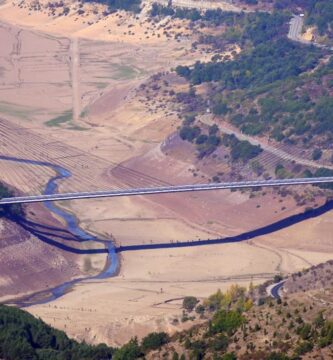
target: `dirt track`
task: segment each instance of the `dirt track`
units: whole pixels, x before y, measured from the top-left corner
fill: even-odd
[[[28,9],[19,9],[10,4],[0,10],[0,18],[16,23],[20,21],[31,28],[4,25],[0,30],[1,56],[0,112],[5,119],[0,121],[1,153],[61,163],[73,173],[71,180],[61,183],[61,191],[100,189],[158,182],[178,183],[195,181],[192,170],[200,166],[184,146],[176,147],[173,141],[167,151],[160,149],[165,139],[177,129],[179,121],[171,109],[153,108],[154,96],[148,104],[139,96],[137,90],[140,84],[152,74],[182,63],[192,63],[197,59],[204,59],[204,55],[190,52],[191,41],[185,39],[181,43],[163,38],[163,30],[149,30],[150,24],[135,22],[131,28],[135,35],[129,34],[128,28],[135,20],[112,17],[89,25],[72,17],[51,18],[41,13],[28,15]],[[247,285],[251,279],[258,282],[280,271],[288,272],[331,258],[333,250],[330,240],[332,215],[328,214],[321,218],[251,242],[199,248],[148,251],[122,255],[122,270],[115,279],[79,285],[69,294],[49,305],[33,307],[29,310],[56,327],[66,330],[72,336],[92,342],[104,341],[115,344],[125,342],[133,335],[142,336],[148,332],[159,329],[174,331],[173,319],[182,315],[178,303],[166,309],[154,305],[172,298],[188,295],[205,296],[234,282]],[[260,195],[252,199],[245,193],[230,193],[179,197],[175,196],[160,196],[153,199],[144,198],[74,202],[69,206],[87,230],[108,236],[113,233],[118,244],[128,244],[210,238],[234,234],[272,221],[297,211],[295,204],[290,198],[283,199],[283,205],[274,194]],[[38,192],[52,174],[49,170],[0,163],[0,171],[7,181],[26,193]],[[69,34],[80,36],[80,84],[79,89],[80,111],[84,113],[81,119],[73,122],[58,118],[72,109],[74,85],[72,87]],[[216,165],[208,163],[197,173],[207,179]],[[13,64],[9,61],[13,47],[16,53]],[[224,164],[219,164],[219,170],[226,171]],[[94,15],[90,14],[85,21],[92,21]]]
[[[71,77],[73,97],[72,102],[73,100],[73,121],[78,121],[80,116],[81,111],[80,102],[81,104],[80,97],[80,58],[79,39],[75,37],[71,37]]]

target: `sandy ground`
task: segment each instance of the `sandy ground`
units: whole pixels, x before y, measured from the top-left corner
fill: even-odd
[[[61,182],[60,191],[116,188],[134,186],[207,181],[212,175],[214,164],[201,167],[196,178],[192,170],[199,166],[183,147],[173,150],[165,144],[165,139],[176,131],[179,121],[172,107],[163,109],[153,95],[149,104],[140,97],[139,86],[153,74],[181,64],[192,63],[197,59],[206,59],[204,54],[190,52],[191,41],[184,36],[179,41],[164,34],[164,27],[158,29],[143,19],[111,15],[102,20],[87,10],[87,16],[78,17],[72,7],[68,16],[49,16],[43,11],[37,12],[8,3],[0,8],[0,41],[4,45],[0,52],[0,110],[1,154],[21,156],[38,160],[48,160],[64,166],[73,173],[72,179]],[[181,317],[180,300],[164,304],[166,300],[192,295],[204,297],[233,283],[248,285],[250,281],[259,283],[279,272],[292,272],[332,258],[332,213],[249,242],[192,248],[155,250],[122,253],[120,275],[105,281],[81,283],[72,292],[47,305],[30,307],[29,311],[74,337],[92,342],[104,341],[110,344],[121,344],[135,335],[141,336],[158,329],[172,331],[187,325],[174,322]],[[220,238],[241,233],[273,222],[300,211],[289,196],[282,201],[273,193],[259,194],[250,199],[248,193],[212,192],[212,193],[79,201],[63,204],[77,215],[83,227],[105,238],[115,237],[117,246]],[[4,180],[26,193],[39,193],[53,172],[44,168],[0,162],[0,170]],[[73,65],[71,57],[70,36],[78,38],[79,66],[74,78],[80,81],[78,89],[81,115],[78,120],[69,115],[73,104]],[[101,266],[102,260],[97,258],[92,262],[96,267]]]
[[[66,36],[71,35],[77,37],[106,41],[128,43],[132,43],[136,44],[138,40],[142,43],[156,43],[167,39],[168,38],[164,32],[164,27],[168,25],[170,19],[167,19],[156,27],[151,22],[134,15],[129,15],[123,11],[105,16],[102,12],[106,10],[105,6],[94,4],[86,4],[81,8],[77,2],[65,2],[70,10],[69,14],[65,16],[62,15],[63,7],[55,11],[55,15],[49,10],[47,1],[40,1],[41,6],[41,10],[37,11],[31,11],[32,4],[28,1],[22,5],[18,2],[8,2],[0,8],[1,18],[8,23],[22,25],[50,33],[62,34]],[[85,12],[79,17],[78,13],[79,8]],[[186,31],[182,30],[182,35],[186,35]]]
[[[31,307],[29,311],[55,326],[66,331],[72,336],[94,342],[104,341],[115,346],[129,340],[133,336],[143,336],[150,331],[166,330],[172,332],[183,327],[173,320],[181,318],[181,301],[163,303],[168,300],[193,295],[201,298],[207,296],[219,288],[223,290],[235,283],[247,286],[251,280],[255,284],[261,282],[279,272],[293,272],[332,258],[333,252],[325,252],[298,250],[280,246],[280,239],[286,236],[290,230],[296,233],[295,239],[299,239],[297,247],[302,247],[302,238],[297,235],[297,229],[291,228],[268,237],[264,237],[250,243],[220,245],[181,249],[156,250],[132,252],[123,254],[121,273],[116,278],[96,283],[83,283],[75,288],[73,292],[48,305]],[[316,232],[317,241],[327,240],[326,235]],[[304,231],[313,228],[313,221],[303,224]],[[327,219],[332,221],[332,214],[328,214]]]
[[[314,35],[315,29],[314,27],[310,27],[308,28],[307,28],[305,32],[302,34],[301,38],[306,41],[313,41],[314,39]]]
[[[176,32],[183,31],[184,23],[175,23],[169,24],[170,20],[156,24],[125,15],[125,13],[102,16],[102,8],[98,8],[98,13],[94,15],[95,7],[88,5],[84,17],[72,14],[65,16],[49,16],[41,11],[32,11],[27,8],[22,8],[14,3],[8,2],[0,7],[0,39],[2,46],[0,57],[1,80],[0,85],[0,113],[13,120],[34,128],[43,128],[46,122],[53,131],[61,127],[83,132],[91,127],[87,122],[83,123],[88,114],[87,109],[105,94],[114,88],[119,95],[124,88],[126,95],[130,95],[129,90],[135,88],[142,80],[159,71],[183,63],[191,63],[199,56],[204,60],[206,55],[202,53],[195,54],[191,50],[191,42],[184,32],[180,39],[175,39]],[[76,119],[79,112],[82,119]],[[163,30],[167,27],[173,30]],[[112,28],[111,34],[107,28]],[[65,118],[59,119],[64,114]]]
[[[40,204],[35,204],[26,208],[26,217],[29,222],[22,225],[12,222],[5,218],[0,218],[0,257],[1,261],[0,300],[1,302],[13,299],[18,297],[47,289],[52,288],[70,279],[84,277],[98,273],[105,267],[105,254],[89,256],[89,263],[84,255],[80,256],[71,252],[60,249],[58,245],[66,244],[75,248],[77,245],[72,235],[66,231],[62,224],[55,218]],[[36,234],[30,232],[25,225],[48,235],[48,239],[55,241],[52,246],[46,242],[39,239]],[[81,248],[89,248],[90,244],[81,246]],[[63,237],[68,238],[65,241]]]

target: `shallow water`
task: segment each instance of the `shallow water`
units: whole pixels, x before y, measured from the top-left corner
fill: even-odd
[[[107,265],[104,271],[95,276],[76,279],[66,282],[54,288],[39,292],[13,303],[22,307],[40,304],[44,304],[54,300],[64,295],[74,285],[84,280],[103,279],[116,275],[119,265],[117,253],[128,251],[185,247],[231,243],[239,242],[249,240],[259,236],[270,234],[312,218],[318,217],[333,209],[333,199],[319,207],[294,215],[257,229],[251,230],[235,236],[223,238],[197,241],[199,240],[182,242],[164,243],[143,244],[115,247],[111,241],[99,239],[86,232],[79,227],[77,220],[74,215],[58,207],[51,202],[44,203],[47,208],[66,222],[67,230],[75,236],[78,242],[91,241],[102,243],[106,249],[87,250],[87,253],[108,253]],[[57,180],[71,177],[71,172],[64,168],[54,164],[46,162],[0,156],[0,160],[12,161],[40,166],[46,166],[52,168],[57,174],[49,180],[44,190],[44,194],[52,194],[58,191]],[[71,248],[63,244],[62,249],[83,254],[82,250]],[[43,241],[48,242],[46,237],[39,231],[34,234]],[[19,223],[29,231],[32,229],[26,226],[26,220],[19,222]]]
[[[84,280],[104,279],[115,275],[118,269],[119,263],[115,248],[111,240],[105,240],[99,239],[83,230],[78,224],[76,217],[72,214],[58,207],[52,202],[44,202],[44,204],[48,210],[60,217],[65,221],[67,230],[75,236],[78,242],[88,241],[92,241],[103,244],[106,248],[106,250],[101,252],[107,252],[108,255],[106,268],[99,274],[95,276],[81,278],[72,280],[64,283],[54,288],[39,292],[26,297],[22,300],[19,300],[16,304],[23,307],[40,304],[44,304],[54,300],[64,295],[74,285]],[[58,191],[58,180],[70,178],[72,174],[70,171],[60,166],[47,162],[3,156],[0,156],[0,160],[11,161],[27,164],[52,168],[57,174],[49,180],[45,187],[43,194],[47,195],[55,193]],[[33,234],[45,241],[46,235],[42,236],[40,232]],[[26,229],[28,227],[24,225]]]

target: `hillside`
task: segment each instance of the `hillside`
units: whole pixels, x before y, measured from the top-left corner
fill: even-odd
[[[84,343],[81,344],[68,338],[64,332],[56,330],[47,325],[39,319],[34,318],[33,316],[19,309],[4,306],[0,306],[0,357],[9,360],[30,360],[55,359],[60,360],[64,359],[81,360],[104,360],[111,359],[114,350],[105,345],[91,346]]]
[[[321,290],[321,297],[326,298],[327,301],[329,301],[332,294],[332,290],[326,290],[332,288],[332,280],[331,276],[333,269],[333,261],[328,261],[328,262],[317,265],[304,270],[292,275],[293,276],[288,277],[283,287],[285,295],[297,293]]]
[[[333,335],[332,283],[327,281],[320,283],[317,279],[325,272],[331,272],[333,262],[329,262],[317,266],[303,272],[291,275],[285,284],[286,291],[281,299],[276,300],[267,297],[255,305],[251,301],[258,288],[250,287],[248,292],[236,286],[232,287],[225,293],[218,292],[196,306],[195,311],[190,311],[188,316],[200,314],[201,317],[207,319],[205,324],[194,326],[191,330],[180,333],[172,337],[167,345],[163,346],[161,350],[149,353],[147,359],[222,359],[226,360],[237,359],[283,360],[294,359],[330,359],[333,354]],[[295,288],[291,289],[289,284],[296,278],[305,285],[295,292]]]
[[[333,157],[331,146],[333,130],[330,118],[332,103],[333,62],[329,51],[313,46],[296,43],[287,39],[289,15],[285,12],[278,11],[271,14],[258,13],[240,14],[224,13],[217,10],[209,10],[195,13],[191,10],[176,11],[172,10],[172,17],[190,18],[199,34],[199,40],[192,44],[194,48],[203,48],[212,53],[211,62],[197,62],[191,66],[177,66],[176,73],[188,81],[190,90],[176,94],[173,101],[178,102],[183,121],[179,134],[182,139],[194,144],[199,158],[217,155],[216,149],[221,146],[232,149],[229,156],[233,162],[247,163],[261,154],[262,150],[246,142],[237,140],[237,136],[231,139],[229,135],[223,135],[226,125],[249,137],[256,137],[259,142],[265,143],[269,142],[275,147],[330,168]],[[288,169],[281,171],[287,165],[276,163],[274,171],[276,177],[302,176],[302,171],[308,177],[317,170],[309,168]],[[239,53],[233,52],[231,57],[222,55],[230,45],[242,49]],[[153,16],[163,16],[167,9],[156,5],[152,12]],[[264,164],[257,161],[257,171],[262,174],[267,170]],[[213,127],[207,130],[203,124],[208,123]]]
[[[317,275],[332,268],[331,261],[302,272],[306,278],[305,283],[312,284],[310,292],[305,286],[300,292],[286,290],[282,298],[274,299],[268,296],[258,297],[258,290],[267,288],[269,282],[256,288],[251,283],[248,290],[235,284],[223,293],[219,290],[207,298],[200,301],[192,296],[184,297],[183,302],[183,315],[181,321],[194,324],[189,330],[182,331],[170,336],[163,332],[154,332],[149,334],[140,341],[134,338],[123,346],[115,351],[114,358],[118,360],[153,359],[183,359],[260,360],[328,359],[333,356],[333,318],[332,297],[333,293],[331,283],[321,284],[317,282]],[[295,278],[302,279],[300,272],[289,276],[286,280],[286,285]]]
[[[0,299],[8,301],[30,293],[52,288],[67,279],[82,276],[85,272],[79,258],[76,254],[62,252],[61,247],[65,241],[56,231],[62,230],[63,225],[56,219],[41,205],[26,208],[20,205],[0,206],[0,270],[2,277],[0,284]],[[0,198],[12,196],[18,190],[13,190],[5,184],[0,183]],[[72,234],[68,234],[68,239],[75,239]],[[47,235],[42,229],[48,229]],[[43,223],[38,219],[43,218]]]
[[[3,55],[1,63],[1,133],[6,135],[1,152],[13,156],[54,162],[72,173],[71,179],[59,181],[59,191],[84,191],[101,189],[157,186],[280,177],[295,177],[330,174],[332,162],[330,107],[332,73],[329,50],[292,42],[287,39],[290,13],[284,9],[269,13],[235,13],[218,10],[203,11],[156,6],[149,14],[145,0],[140,15],[130,6],[138,1],[112,1],[101,4],[73,1],[57,2],[16,0],[1,7]],[[138,336],[115,354],[115,360],[141,356],[166,343],[175,343],[179,355],[201,349],[200,344],[186,345],[171,335],[212,318],[216,310],[199,307],[197,312],[182,313],[182,300],[189,295],[197,296],[203,306],[203,298],[220,288],[224,291],[232,284],[243,286],[262,283],[276,274],[292,273],[332,258],[331,230],[332,214],[323,204],[332,195],[323,188],[307,187],[212,192],[66,202],[59,206],[77,218],[80,228],[93,236],[113,242],[119,251],[120,270],[113,277],[79,282],[50,303],[39,304],[53,292],[52,287],[80,277],[93,276],[104,268],[105,254],[91,255],[94,250],[105,252],[102,245],[74,237],[66,227],[65,222],[36,205],[27,206],[28,223],[22,223],[26,230],[6,219],[0,222],[2,239],[0,293],[11,298],[33,291],[38,294],[20,303],[30,303],[29,312],[77,340],[93,344],[104,343],[117,347]],[[38,166],[19,166],[1,161],[3,179],[24,193],[40,192],[55,171]],[[241,289],[241,297],[245,298],[242,315],[232,313],[236,321],[249,318],[251,302]],[[221,344],[202,346],[204,353],[225,348],[225,337],[221,336]],[[291,357],[296,349],[291,344],[287,355]],[[231,341],[226,352],[236,351]],[[245,340],[240,340],[242,351],[246,351]],[[268,345],[267,353],[277,351],[273,346]],[[303,215],[311,207],[320,209]],[[217,333],[206,339],[213,343]],[[273,334],[273,324],[266,332]],[[246,5],[252,9],[261,5]]]
[[[278,10],[286,10],[295,13],[303,13],[306,19],[305,23],[306,27],[313,27],[314,33],[316,40],[325,44],[332,44],[333,38],[332,26],[333,16],[333,0],[276,0],[272,1],[268,0],[244,0],[243,3],[253,5],[257,8],[268,9],[272,11],[273,9]]]
[[[319,358],[327,359],[332,357],[332,320],[332,312],[319,305],[316,301],[308,299],[305,295],[295,297],[291,296],[279,303],[272,300],[262,306],[254,306],[249,310],[240,314],[234,310],[220,310],[215,313],[208,325],[198,326],[189,332],[180,334],[174,338],[172,342],[157,354],[152,354],[147,358],[156,359],[164,358],[169,359],[181,358],[204,359],[242,359],[278,360]]]
[[[204,83],[209,85],[205,99],[211,99],[211,109],[214,114],[227,120],[246,134],[270,137],[278,142],[284,142],[304,148],[319,146],[324,149],[329,147],[332,132],[329,116],[331,105],[331,98],[332,62],[329,55],[316,47],[306,46],[292,42],[286,39],[286,27],[289,16],[277,13],[270,15],[259,14],[253,15],[248,15],[245,22],[229,27],[228,32],[235,34],[233,41],[239,43],[240,47],[244,49],[233,61],[221,61],[215,56],[210,63],[197,63],[190,67],[177,67],[177,73],[187,79],[194,87]],[[202,37],[201,41],[221,50],[226,45],[219,42],[219,35]]]
[[[23,359],[97,359],[133,360],[138,359],[191,359],[254,360],[329,359],[333,354],[333,316],[331,283],[317,283],[317,276],[332,269],[332,261],[330,261],[300,273],[290,275],[285,284],[286,289],[282,299],[273,299],[267,296],[258,300],[258,288],[250,284],[249,290],[233,284],[224,294],[219,290],[207,298],[200,301],[191,295],[182,300],[183,313],[181,321],[194,324],[189,329],[170,336],[164,332],[152,332],[139,341],[135,337],[122,347],[115,349],[102,345],[92,346],[69,339],[64,332],[56,330],[21,310],[4,306],[0,306],[0,355],[9,360]],[[296,278],[306,284],[312,284],[310,291],[306,285],[301,291],[289,290],[287,284]]]

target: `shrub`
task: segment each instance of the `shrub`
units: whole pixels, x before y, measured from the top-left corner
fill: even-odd
[[[142,355],[141,351],[137,338],[133,338],[135,339],[132,339],[126,344],[116,351],[116,352],[112,358],[114,360],[134,360],[138,358]]]
[[[312,350],[313,348],[313,346],[311,342],[309,341],[304,341],[300,343],[299,344],[295,350],[296,355],[299,356],[303,355],[308,352]]]
[[[232,310],[231,311],[219,310],[213,317],[211,327],[212,332],[214,333],[218,333],[225,332],[229,335],[232,335],[238,328],[241,325],[245,322],[245,318],[242,316],[240,312]]]
[[[314,160],[318,160],[320,159],[322,155],[322,151],[321,150],[317,148],[316,150],[315,148],[312,154],[312,159]]]
[[[201,315],[203,315],[205,311],[205,307],[201,304],[198,305],[198,307],[197,305],[195,309],[196,313],[197,313]]]
[[[190,312],[194,309],[196,305],[199,301],[196,297],[190,296],[188,296],[183,299],[183,308]]]
[[[180,136],[182,140],[186,140],[190,142],[192,142],[195,138],[199,136],[201,131],[199,127],[195,126],[196,127],[185,126],[181,128],[180,132]]]
[[[199,135],[196,139],[196,144],[201,145],[199,144],[203,144],[207,141],[208,137],[207,135],[203,134]]]
[[[169,341],[169,339],[168,335],[164,332],[158,332],[160,333],[153,332],[143,338],[141,346],[144,351],[152,350],[156,350]]]
[[[311,325],[309,324],[303,324],[299,329],[298,327],[297,332],[303,340],[306,340],[310,338],[311,336]]]
[[[227,353],[223,355],[222,360],[237,360],[237,358],[235,354],[236,353]]]

